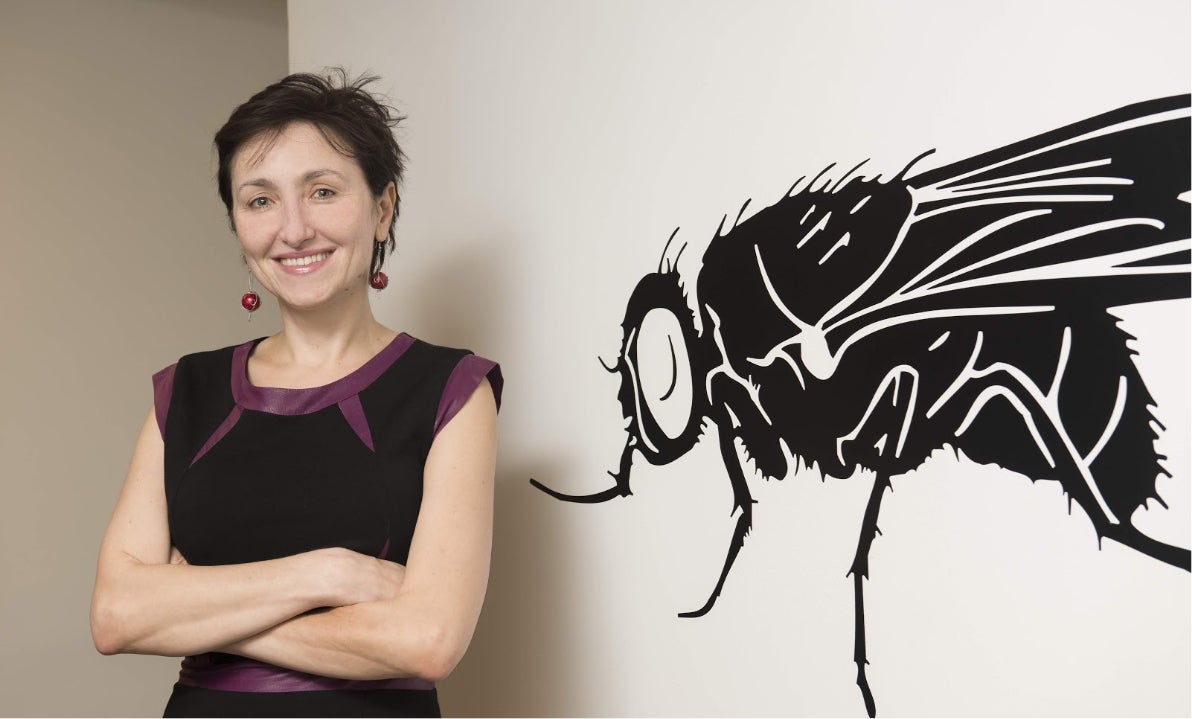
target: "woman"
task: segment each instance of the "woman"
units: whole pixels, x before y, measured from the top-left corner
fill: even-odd
[[[403,158],[390,129],[400,119],[363,89],[370,79],[349,83],[341,70],[336,79],[297,73],[269,87],[238,108],[215,137],[219,158],[218,187],[250,273],[245,309],[257,308],[253,278],[277,299],[282,321],[280,333],[235,347],[189,355],[154,376],[154,404],[140,433],[126,480],[101,547],[91,613],[92,636],[100,652],[186,656],[165,715],[439,715],[434,683],[449,675],[470,642],[485,593],[490,559],[496,420],[502,378],[496,364],[462,351],[429,345],[376,322],[366,292],[388,283],[380,268],[392,244]]]

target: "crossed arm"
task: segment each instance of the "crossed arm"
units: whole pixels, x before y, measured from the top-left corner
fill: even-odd
[[[177,656],[220,650],[315,674],[354,679],[414,676],[438,682],[449,674],[462,656],[476,626],[487,583],[491,549],[493,486],[496,444],[496,410],[492,392],[486,380],[437,436],[425,463],[423,499],[406,567],[336,547],[250,564],[202,567],[172,561],[164,493],[163,446],[151,411],[142,429],[127,478],[101,547],[91,614],[92,637],[101,653],[138,653]]]

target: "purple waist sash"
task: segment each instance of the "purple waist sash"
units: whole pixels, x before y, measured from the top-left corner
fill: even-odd
[[[326,677],[288,669],[246,658],[231,658],[230,654],[228,661],[217,661],[210,653],[185,657],[182,661],[178,684],[201,688],[228,691],[263,693],[338,690],[375,690],[402,689],[429,690],[435,687],[434,683],[416,678],[399,678],[372,680],[355,680]]]

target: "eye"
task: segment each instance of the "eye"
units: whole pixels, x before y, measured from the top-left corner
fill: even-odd
[[[320,199],[326,199],[331,197],[336,193],[329,188],[318,188],[313,193],[315,198]]]
[[[260,209],[266,207],[269,202],[269,198],[262,196],[252,198],[247,204],[250,209]]]
[[[636,366],[638,386],[641,400],[667,439],[674,440],[683,434],[692,415],[694,384],[684,336],[678,317],[667,308],[654,308],[649,311],[641,322],[636,347]]]

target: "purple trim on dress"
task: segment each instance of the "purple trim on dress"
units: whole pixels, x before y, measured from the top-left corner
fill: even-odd
[[[192,466],[224,437],[235,425],[243,412],[240,406],[235,405],[225,419],[216,429],[200,449],[192,460],[189,466]]]
[[[375,451],[370,429],[358,394],[352,396],[338,403],[338,407],[351,428],[370,451]]]
[[[178,683],[189,686],[215,690],[260,693],[341,690],[383,690],[387,689],[430,690],[436,686],[431,682],[416,678],[398,678],[374,680],[355,680],[327,677],[296,671],[246,658],[236,661],[214,663],[207,653],[183,658]]]
[[[446,382],[437,411],[434,432],[435,437],[447,423],[459,412],[483,379],[487,377],[492,388],[497,407],[500,407],[503,379],[499,366],[493,361],[471,354],[465,356],[459,361]]]
[[[367,388],[413,344],[414,339],[405,333],[399,333],[387,346],[356,370],[330,384],[318,387],[297,389],[253,386],[248,380],[246,368],[249,355],[259,340],[251,341],[235,348],[233,352],[231,386],[233,397],[236,404],[246,409],[281,415],[299,415],[312,413],[343,401]]]
[[[390,546],[390,538],[387,537],[385,543],[383,547],[377,557],[381,559],[386,559]]]
[[[174,376],[177,364],[175,363],[159,371],[152,376],[152,380],[154,388],[154,407],[156,420],[161,436],[164,438],[166,420],[171,399]]]

